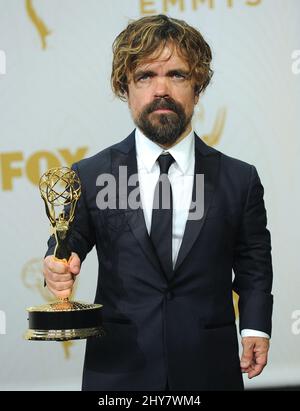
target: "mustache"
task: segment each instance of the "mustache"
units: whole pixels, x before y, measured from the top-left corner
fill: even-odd
[[[154,111],[160,109],[168,109],[173,111],[178,114],[182,111],[178,104],[173,100],[171,99],[167,99],[163,98],[165,99],[156,99],[145,108],[145,114],[149,114]]]

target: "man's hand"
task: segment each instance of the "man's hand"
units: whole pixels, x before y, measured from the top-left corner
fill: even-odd
[[[268,352],[269,348],[269,339],[261,337],[243,337],[242,340],[243,351],[240,364],[241,366],[241,371],[244,373],[248,373],[248,378],[250,379],[260,374],[267,363]]]
[[[69,297],[71,294],[73,286],[75,280],[75,276],[79,274],[81,262],[77,254],[73,252],[68,263],[61,262],[53,257],[55,256],[48,256],[44,259],[43,270],[44,275],[47,286],[49,289],[56,297],[61,299]]]

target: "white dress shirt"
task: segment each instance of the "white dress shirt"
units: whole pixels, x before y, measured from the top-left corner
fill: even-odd
[[[135,137],[137,161],[138,173],[141,201],[143,209],[146,226],[150,235],[152,211],[155,187],[160,174],[160,169],[157,160],[162,153],[167,151],[172,155],[175,161],[171,165],[169,169],[168,176],[172,187],[173,205],[172,238],[172,255],[173,267],[175,267],[185,228],[191,203],[194,177],[195,153],[195,143],[193,129],[183,140],[166,150],[150,140],[136,127]],[[257,336],[269,338],[269,335],[260,331],[249,329],[245,329],[241,331],[241,337],[252,336]]]

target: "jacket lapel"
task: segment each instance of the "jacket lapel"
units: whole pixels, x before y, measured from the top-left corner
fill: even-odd
[[[194,202],[203,200],[203,198],[198,198],[200,193],[196,193],[196,174],[203,174],[204,178],[204,209],[202,218],[198,219],[188,219],[186,225],[181,245],[175,266],[174,273],[179,267],[187,256],[200,233],[205,221],[213,196],[218,176],[219,171],[220,153],[214,149],[208,146],[195,134],[195,171],[192,198]]]
[[[195,134],[195,171],[192,198],[193,202],[199,201],[196,184],[196,174],[204,174],[204,207],[202,219],[188,219],[186,225],[181,245],[173,274],[173,276],[187,256],[200,233],[205,221],[214,193],[219,173],[220,153],[216,150],[208,146]],[[163,273],[162,268],[148,233],[144,217],[143,209],[139,207],[135,210],[130,208],[128,204],[126,208],[117,212],[124,212],[127,216],[127,221],[136,239],[147,257],[157,271]],[[135,131],[133,131],[126,139],[112,147],[112,173],[117,183],[117,207],[119,203],[119,166],[125,166],[127,170],[127,182],[129,177],[138,173],[137,166],[135,143]],[[128,191],[126,201],[134,189],[139,191],[138,178],[137,181],[137,186],[130,186],[126,183]],[[166,275],[164,274],[167,281],[170,281]]]
[[[137,209],[132,209],[128,203],[128,199],[131,193],[140,199],[139,188],[139,183],[137,178],[137,185],[133,186],[128,186],[128,179],[132,176],[138,174],[137,165],[135,143],[135,131],[133,131],[126,139],[112,147],[112,173],[114,176],[117,183],[116,202],[118,208],[120,198],[119,193],[119,185],[125,184],[127,187],[127,194],[124,190],[124,203],[126,200],[127,207],[124,209],[116,212],[124,212],[127,217],[127,221],[136,239],[144,252],[157,271],[162,272],[161,266],[148,233],[145,221],[142,207],[138,207]],[[127,181],[121,182],[119,178],[119,171],[121,166],[126,167],[127,173]],[[137,192],[133,193],[133,190],[138,190]]]

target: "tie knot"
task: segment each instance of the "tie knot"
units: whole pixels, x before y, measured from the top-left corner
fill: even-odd
[[[168,174],[169,168],[171,165],[175,160],[170,153],[166,153],[168,154],[161,154],[158,158],[158,160],[160,168],[160,174]]]

